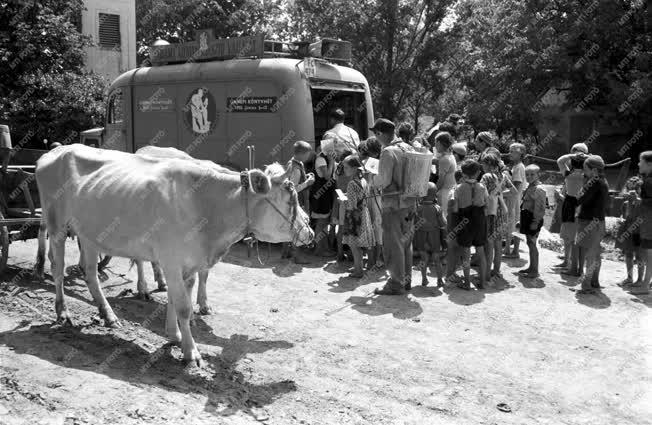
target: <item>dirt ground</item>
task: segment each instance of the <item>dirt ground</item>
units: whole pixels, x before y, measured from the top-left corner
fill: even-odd
[[[623,263],[604,262],[601,295],[576,295],[577,282],[552,274],[547,267],[558,261],[552,251],[541,251],[542,279],[519,279],[514,273],[526,262],[512,259],[503,266],[506,285],[480,292],[417,286],[408,296],[394,297],[370,295],[382,278],[380,274],[357,281],[346,278],[346,266],[315,261],[306,267],[287,263],[275,248],[269,257],[265,245],[260,253],[263,266],[240,245],[211,271],[207,292],[214,314],[195,317],[193,333],[204,359],[204,366],[184,368],[179,347],[166,345],[164,326],[166,293],[157,291],[152,302],[136,300],[127,290],[135,290],[135,272],[124,259],[114,259],[102,286],[123,327],[116,330],[103,327],[82,279],[68,278],[66,293],[75,327],[54,327],[54,288],[50,279],[42,284],[29,276],[36,248],[35,241],[12,243],[10,251],[10,267],[3,277],[0,293],[0,424],[241,424],[262,422],[272,424],[652,424],[652,359],[650,311],[652,296],[631,296],[615,284],[624,278]],[[74,264],[78,253],[73,242],[68,243],[67,263]],[[505,402],[509,413],[497,408]]]

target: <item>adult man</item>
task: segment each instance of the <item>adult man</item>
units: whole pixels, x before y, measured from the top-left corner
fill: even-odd
[[[339,108],[332,111],[329,117],[329,123],[332,128],[325,133],[322,139],[322,144],[324,140],[333,140],[336,155],[339,157],[347,151],[356,152],[360,141],[358,133],[353,129],[344,124],[345,114],[342,109]]]
[[[401,151],[414,151],[413,147],[398,138],[394,134],[395,125],[389,120],[380,118],[375,123],[371,130],[383,147],[380,157],[378,177],[374,183],[383,190],[382,205],[383,252],[385,261],[390,277],[383,288],[377,288],[374,292],[379,295],[400,295],[411,288],[412,256],[413,218],[416,206],[416,197],[406,197],[396,193],[402,191],[404,187],[403,181],[405,162],[401,160]]]

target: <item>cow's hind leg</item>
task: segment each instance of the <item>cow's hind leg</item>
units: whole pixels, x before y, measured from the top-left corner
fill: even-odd
[[[62,238],[60,233],[55,233],[54,236],[50,234],[50,244],[49,257],[51,264],[52,273],[56,290],[55,305],[55,309],[58,323],[73,325],[65,302],[64,285],[64,274],[65,234],[64,232]]]
[[[192,285],[186,285],[183,279],[183,275],[180,267],[176,266],[172,266],[166,262],[162,262],[162,267],[168,283],[168,301],[174,308],[178,320],[178,324],[181,335],[181,345],[185,362],[201,365],[201,357],[198,351],[191,333],[190,322],[192,311],[191,293],[192,289]],[[168,313],[168,320],[170,320],[170,313]]]
[[[207,298],[206,287],[209,270],[202,270],[198,272],[198,278],[199,282],[197,294],[197,302],[199,305],[199,315],[208,315],[212,313],[211,308],[207,303]]]
[[[118,327],[121,325],[105,297],[99,283],[97,272],[97,265],[98,251],[89,244],[85,242],[81,242],[85,269],[84,271],[87,285],[99,309],[100,315],[105,321],[105,325],[109,327]]]
[[[34,275],[37,279],[42,280],[44,279],[45,253],[46,251],[46,236],[47,230],[46,225],[44,219],[40,224],[38,234],[38,245],[36,261],[34,268]]]
[[[144,266],[143,261],[139,260],[134,260],[136,264],[138,277],[137,284],[137,293],[136,297],[144,300],[148,300],[148,301],[152,299],[149,293],[148,288],[148,284],[145,278],[144,273]]]
[[[160,265],[156,262],[151,262],[151,266],[153,271],[155,281],[157,282],[159,291],[163,291],[167,290],[167,285],[162,271]]]

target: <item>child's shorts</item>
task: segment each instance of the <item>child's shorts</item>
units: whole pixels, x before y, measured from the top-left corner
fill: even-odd
[[[606,232],[605,224],[605,220],[578,220],[578,224],[577,233],[575,239],[575,243],[582,248],[589,248],[599,246],[601,240],[603,239]]]
[[[441,251],[441,231],[438,229],[431,231],[424,231],[420,230],[415,233],[413,241],[413,250],[418,251],[423,251],[431,253]]]
[[[537,224],[536,229],[531,229],[532,224],[535,220],[532,212],[524,209],[525,210],[521,210],[520,219],[520,233],[521,233],[527,236],[537,236],[540,230],[543,225],[543,220],[539,220]]]

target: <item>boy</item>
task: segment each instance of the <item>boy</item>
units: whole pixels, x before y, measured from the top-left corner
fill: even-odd
[[[604,176],[604,161],[599,155],[590,155],[585,161],[583,166],[585,179],[585,184],[581,190],[578,202],[579,208],[577,233],[575,241],[579,248],[580,265],[585,258],[586,266],[586,273],[580,279],[582,284],[581,289],[578,293],[593,293],[600,288],[599,281],[599,275],[601,264],[601,250],[600,243],[606,233],[605,226],[606,209],[609,201],[609,192],[608,185]]]
[[[525,167],[522,161],[525,153],[525,146],[520,143],[512,143],[509,148],[509,154],[512,162],[511,175],[512,182],[517,192],[515,196],[508,196],[506,200],[509,211],[508,218],[508,234],[513,235],[506,241],[504,254],[503,257],[508,258],[519,258],[519,251],[520,239],[513,234],[516,230],[516,223],[519,217],[520,203],[523,194],[525,179]],[[514,247],[510,253],[510,248],[513,242]]]
[[[456,241],[463,253],[463,264],[464,282],[457,286],[466,290],[470,290],[470,247],[474,246],[479,257],[480,264],[478,289],[483,289],[486,281],[486,260],[484,249],[486,238],[486,222],[485,211],[488,194],[485,186],[477,181],[483,169],[477,161],[466,160],[461,166],[464,177],[462,182],[456,186],[453,196],[453,212],[456,222],[453,231],[456,236]]]
[[[526,236],[527,245],[529,250],[529,258],[530,262],[528,267],[518,272],[522,276],[530,278],[535,278],[539,277],[538,267],[539,265],[539,255],[537,245],[537,239],[542,226],[545,212],[546,200],[546,193],[544,189],[540,187],[539,174],[540,168],[535,165],[530,165],[525,168],[525,176],[528,186],[524,193],[520,215],[520,232]]]
[[[580,276],[579,268],[578,249],[574,242],[577,229],[576,213],[577,201],[581,189],[584,183],[583,168],[584,161],[588,157],[582,152],[570,155],[570,162],[562,160],[565,156],[561,157],[558,161],[559,169],[565,177],[564,188],[565,193],[562,204],[560,236],[564,243],[564,258],[563,262],[555,267],[563,269],[562,274],[574,276]]]
[[[301,208],[308,213],[309,193],[307,190],[315,181],[314,175],[311,173],[306,174],[304,164],[312,157],[313,150],[310,144],[304,141],[296,141],[293,146],[293,156],[288,162],[286,168],[289,172],[289,180],[294,184],[298,197]],[[292,258],[296,264],[306,264],[309,262],[301,256],[297,248],[290,243],[284,243],[282,251],[281,258]]]
[[[446,221],[442,213],[442,209],[437,204],[437,189],[436,184],[429,182],[427,194],[421,201],[417,209],[417,215],[415,227],[416,230],[413,243],[414,250],[418,252],[420,257],[421,262],[420,267],[422,275],[422,285],[426,287],[429,283],[427,277],[427,269],[429,264],[434,264],[438,287],[443,287],[442,272],[442,266],[437,254],[442,250],[442,238],[445,238]]]

